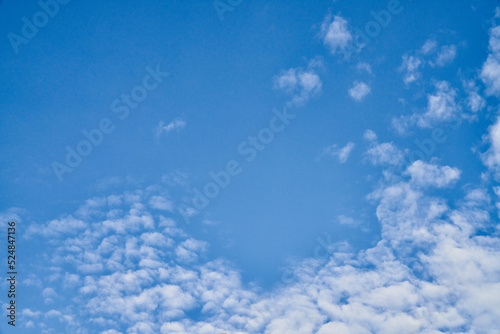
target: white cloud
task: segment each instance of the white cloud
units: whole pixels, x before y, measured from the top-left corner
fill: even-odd
[[[191,262],[197,260],[199,253],[206,251],[208,244],[205,242],[197,240],[190,238],[181,243],[176,249],[175,252],[177,259],[182,262]]]
[[[27,231],[26,235],[30,237],[38,235],[42,235],[46,237],[50,237],[57,236],[65,234],[75,234],[80,232],[89,226],[85,222],[70,215],[66,217],[49,221],[48,223],[41,225],[30,225]]]
[[[377,136],[375,132],[369,129],[364,132],[363,137],[364,139],[369,141],[373,141],[377,140]]]
[[[422,54],[427,55],[433,53],[437,48],[438,44],[436,40],[430,39],[425,42],[420,51]]]
[[[419,69],[422,64],[422,60],[418,57],[405,54],[402,57],[403,60],[400,69],[401,71],[405,72],[404,79],[405,84],[409,84],[417,80],[421,77],[421,72],[420,74]]]
[[[452,63],[456,56],[457,50],[456,46],[454,45],[445,45],[447,46],[442,46],[437,54],[434,62],[430,62],[431,66],[435,66],[442,67]]]
[[[485,108],[486,104],[486,102],[477,92],[473,91],[468,93],[468,98],[467,103],[470,108],[473,112],[477,112]]]
[[[440,188],[448,186],[454,182],[459,179],[461,173],[458,169],[447,166],[441,167],[433,164],[429,164],[418,160],[408,167],[406,173],[411,177],[411,181],[415,184],[421,186],[434,186]]]
[[[339,224],[352,227],[356,227],[360,225],[361,225],[362,222],[349,216],[345,215],[339,215],[337,218]]]
[[[367,95],[371,92],[371,90],[369,86],[363,82],[354,82],[353,87],[349,90],[349,94],[354,100],[359,101],[360,101]]]
[[[318,58],[314,58],[309,64],[308,68],[305,70],[301,68],[290,68],[289,70],[283,71],[278,75],[273,78],[273,85],[274,89],[280,90],[293,97],[288,103],[288,106],[301,106],[312,97],[317,96],[321,92],[322,84],[321,79],[314,69],[322,66],[322,61]]]
[[[469,191],[458,207],[448,207],[444,199],[424,194],[427,187],[451,187],[461,174],[456,168],[416,162],[407,169],[408,182],[396,177],[393,181],[382,180],[370,198],[377,201],[376,216],[381,226],[381,238],[374,247],[356,252],[345,247],[337,248],[328,259],[308,258],[294,266],[292,281],[264,294],[243,283],[239,272],[223,260],[204,262],[200,260],[208,245],[173,230],[172,224],[158,224],[161,218],[148,211],[150,198],[159,194],[142,190],[118,196],[123,198],[121,213],[114,216],[115,223],[128,225],[129,217],[154,216],[153,229],[140,223],[134,235],[116,233],[106,228],[102,220],[114,206],[101,206],[85,220],[86,230],[75,235],[68,231],[54,237],[55,245],[46,249],[47,261],[41,269],[51,267],[73,275],[81,262],[93,260],[109,270],[72,280],[74,292],[67,301],[62,298],[60,281],[49,281],[46,275],[38,275],[45,283],[41,289],[47,297],[58,297],[57,301],[41,313],[37,310],[23,312],[34,318],[47,314],[47,321],[67,317],[82,322],[81,327],[97,326],[95,332],[114,333],[329,333],[497,333],[500,326],[500,307],[497,297],[500,293],[500,239],[495,235],[486,236],[476,232],[497,223],[489,217],[487,202],[479,191]],[[140,267],[143,261],[156,261],[159,265]],[[187,315],[193,311],[200,314],[195,319]],[[38,324],[34,324],[33,332],[42,332]],[[74,245],[82,246],[82,250],[71,251]],[[167,246],[163,237],[172,239]],[[343,222],[352,222],[347,216]],[[47,322],[45,330],[52,327]]]
[[[343,164],[343,163],[347,162],[348,159],[351,153],[355,146],[356,145],[352,142],[348,142],[344,147],[340,147],[340,148],[336,145],[335,144],[329,147],[325,148],[320,156],[320,158],[323,156],[333,156],[338,158],[339,162]]]
[[[496,122],[490,126],[488,130],[487,139],[490,145],[490,147],[487,152],[482,155],[483,162],[489,169],[495,173],[496,178],[500,178],[500,117],[497,117]]]
[[[465,81],[464,79],[463,84],[464,88],[468,95],[467,98],[467,104],[472,112],[477,112],[481,110],[486,106],[486,102],[478,93],[478,89],[474,81],[474,80]]]
[[[394,144],[386,142],[381,144],[375,143],[370,147],[366,153],[367,159],[374,165],[392,165],[396,166],[402,163],[404,158],[403,154]]]
[[[325,45],[327,46],[332,54],[336,54],[344,51],[349,45],[352,41],[353,37],[348,27],[348,23],[345,19],[340,16],[327,16],[323,22],[321,28],[321,36]]]
[[[173,131],[177,131],[178,132],[184,128],[187,124],[185,121],[180,118],[177,118],[172,121],[169,124],[165,125],[164,121],[160,121],[154,131],[155,138],[158,139],[163,135],[161,134],[167,134]]]
[[[368,63],[362,62],[361,62],[357,64],[356,68],[360,71],[365,71],[371,75],[373,75],[373,72],[371,67]]]
[[[172,212],[174,207],[173,202],[169,200],[162,196],[152,196],[150,199],[149,203],[152,208],[161,210],[170,211]]]
[[[488,57],[481,70],[481,77],[486,87],[485,94],[492,96],[500,96],[500,30],[500,26],[495,26],[490,31],[489,47],[490,53]]]
[[[435,83],[436,91],[434,94],[427,94],[428,105],[425,113],[418,118],[417,125],[421,127],[428,127],[438,122],[450,120],[457,116],[459,111],[459,107],[456,102],[457,93],[456,89],[452,88],[449,82],[443,81]]]

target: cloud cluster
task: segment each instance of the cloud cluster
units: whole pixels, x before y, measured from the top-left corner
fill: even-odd
[[[288,95],[292,96],[291,100],[286,104],[290,107],[302,105],[312,97],[317,96],[321,91],[322,83],[321,79],[317,73],[317,69],[323,67],[322,59],[316,58],[309,62],[307,69],[297,68],[292,68],[283,71],[278,75],[273,78],[273,85],[274,89],[282,91]]]
[[[433,39],[428,39],[418,51],[406,53],[402,57],[402,63],[400,67],[400,71],[404,72],[404,82],[408,85],[422,78],[421,70],[427,64],[433,67],[443,67],[452,63],[456,57],[457,53],[457,46],[452,44],[439,47],[438,42]]]
[[[461,174],[456,168],[417,161],[405,171],[408,181],[396,178],[382,183],[369,197],[378,202],[376,214],[382,228],[382,239],[373,247],[356,253],[346,248],[339,249],[328,259],[306,259],[292,268],[294,279],[269,293],[263,294],[243,284],[239,272],[224,260],[205,260],[208,244],[191,237],[176,224],[176,219],[163,216],[164,210],[155,210],[152,198],[162,195],[148,189],[95,199],[96,204],[88,211],[88,202],[80,212],[91,212],[83,222],[85,227],[78,232],[59,229],[60,236],[52,239],[46,258],[55,274],[50,280],[44,274],[40,297],[57,301],[57,307],[44,310],[24,310],[25,326],[48,333],[54,321],[68,323],[74,333],[215,333],[374,333],[497,333],[500,326],[500,307],[496,296],[500,295],[500,238],[496,235],[486,236],[480,233],[481,229],[499,226],[489,216],[487,194],[479,189],[470,190],[454,208],[442,198],[426,195],[423,190],[452,187]],[[52,221],[35,228],[44,235],[55,225]],[[75,297],[66,301],[62,296],[70,294]]]

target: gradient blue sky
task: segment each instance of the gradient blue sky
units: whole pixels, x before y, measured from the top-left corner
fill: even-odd
[[[143,226],[147,233],[157,232],[193,242],[161,251],[160,262],[201,272],[208,262],[223,259],[213,272],[238,272],[239,289],[256,293],[251,302],[279,302],[278,292],[293,285],[282,277],[290,268],[321,260],[346,266],[350,263],[343,256],[317,259],[317,247],[327,240],[334,250],[358,259],[361,272],[374,266],[360,261],[385,240],[407,269],[421,246],[424,253],[435,254],[433,246],[414,245],[411,251],[399,249],[394,234],[401,233],[408,219],[394,213],[397,223],[385,221],[386,210],[393,212],[386,190],[405,182],[429,198],[429,219],[453,221],[451,211],[464,207],[473,198],[489,198],[481,209],[491,218],[469,235],[491,238],[487,251],[498,262],[498,215],[495,205],[500,155],[500,138],[495,131],[499,90],[495,31],[498,1],[400,1],[401,11],[350,58],[343,57],[358,30],[374,19],[370,12],[386,10],[390,1],[243,1],[220,19],[211,1],[107,1],[91,3],[69,1],[34,37],[14,50],[7,34],[21,34],[24,16],[30,20],[41,8],[37,1],[16,2],[7,0],[0,3],[0,69],[3,78],[0,94],[1,217],[19,220],[20,239],[21,303],[19,333],[60,333],[69,321],[92,333],[149,333],[147,327],[136,328],[122,315],[100,311],[101,321],[88,321],[76,315],[71,308],[83,304],[92,315],[91,299],[80,287],[99,275],[126,272],[126,267],[109,267],[103,272],[83,269],[69,260],[72,247],[59,240],[73,240],[80,254],[92,253],[109,233],[142,240],[142,228],[121,232],[102,224],[135,207],[143,218],[151,214],[155,226]],[[151,321],[151,333],[182,333],[182,329],[161,329],[162,324],[180,322],[186,332],[211,332],[302,333],[331,332],[349,326],[350,333],[365,333],[351,323],[342,325],[327,325],[336,317],[332,314],[311,327],[281,327],[270,317],[251,328],[231,318],[238,310],[219,317],[209,312],[222,306],[193,297],[180,311],[161,315]],[[53,170],[53,161],[64,163],[67,145],[74,149],[85,138],[81,131],[96,129],[103,119],[110,119],[114,128],[81,164],[59,181]],[[182,211],[192,206],[193,193],[211,181],[209,173],[222,171],[230,160],[238,161],[242,170],[203,210],[198,210],[186,225]],[[237,151],[240,144],[269,125],[276,108],[297,115],[250,163]],[[110,105],[141,83],[151,67],[170,73],[123,121]],[[415,332],[433,329],[469,333],[492,333],[499,320],[468,321],[420,327]],[[423,162],[412,164],[421,150],[415,140],[429,142],[436,130],[447,139],[433,143],[432,153],[418,156]],[[121,210],[102,207],[111,195],[122,196]],[[180,232],[164,231],[169,218]],[[414,272],[415,277],[433,282],[432,275]],[[498,265],[486,277],[499,277]],[[96,257],[88,255],[82,263],[95,263]],[[456,313],[468,319],[467,310],[459,309]],[[449,205],[449,213],[439,210],[440,205]],[[72,228],[50,225],[55,221]],[[213,327],[204,331],[202,321]],[[379,332],[385,327],[366,327]],[[71,226],[73,217],[82,222]],[[189,256],[177,250],[190,249]]]

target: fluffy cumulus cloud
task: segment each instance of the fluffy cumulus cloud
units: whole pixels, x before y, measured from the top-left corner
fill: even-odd
[[[424,114],[418,117],[417,125],[421,127],[428,127],[439,122],[451,120],[457,116],[460,110],[460,108],[456,101],[457,97],[457,90],[452,87],[449,82],[443,81],[435,83],[435,93],[427,95],[427,100],[428,102],[426,110]]]
[[[371,89],[366,83],[362,82],[354,82],[353,87],[349,89],[349,95],[356,101],[360,101],[364,99],[371,91]]]
[[[301,106],[312,97],[317,96],[321,92],[322,84],[321,77],[317,74],[317,70],[323,67],[322,59],[316,58],[309,62],[307,69],[300,68],[292,68],[283,71],[278,75],[273,78],[273,85],[274,89],[282,91],[286,94],[291,96],[291,100],[288,102],[288,106]]]
[[[168,196],[177,184],[189,189],[187,178],[180,174],[167,175],[161,184],[118,193],[103,195],[89,199],[73,212],[42,222],[30,222],[22,210],[12,209],[0,214],[5,219],[16,219],[26,225],[25,241],[38,245],[44,250],[28,261],[41,265],[26,266],[24,287],[32,290],[33,305],[20,311],[22,330],[37,333],[175,334],[254,333],[274,334],[293,333],[301,334],[438,333],[474,334],[500,334],[500,226],[497,218],[500,211],[500,188],[486,189],[486,182],[476,187],[470,185],[470,178],[460,181],[462,173],[457,167],[438,164],[437,159],[429,162],[417,161],[403,168],[404,152],[390,142],[379,143],[375,133],[368,129],[364,135],[368,148],[363,157],[384,172],[367,198],[372,202],[381,233],[378,241],[366,249],[356,250],[343,243],[326,258],[306,258],[290,267],[291,277],[265,293],[253,284],[245,284],[236,266],[224,259],[210,257],[210,244],[189,234],[184,227],[179,211],[183,204]],[[292,67],[274,78],[274,87],[291,95],[290,105],[302,104],[321,91],[321,80],[316,72],[322,63],[316,59],[305,69]],[[435,83],[434,93],[427,95],[427,109],[409,120],[422,127],[458,117],[457,91],[446,80]],[[435,65],[450,63],[455,56],[452,50],[440,48],[434,40],[428,40],[415,56],[407,56],[403,61],[407,83],[417,80],[423,57],[435,56]],[[496,27],[490,31],[490,55],[480,71],[489,95],[500,95],[499,64],[500,30]],[[327,19],[322,25],[323,39],[333,53],[342,52],[352,39],[345,19],[335,16]],[[500,117],[488,129],[486,136],[489,148],[481,157],[491,172],[500,178]],[[344,147],[331,146],[322,154],[333,156],[343,163],[347,161],[355,145],[349,141]],[[175,122],[160,126],[160,135],[186,126]],[[337,220],[344,225],[362,225],[360,221],[341,214]],[[475,101],[470,107],[479,110],[482,102]]]
[[[402,63],[399,70],[404,73],[403,81],[408,85],[421,79],[422,79],[422,70],[427,64],[433,67],[443,67],[452,63],[456,57],[457,53],[457,46],[452,44],[439,47],[438,42],[433,39],[428,39],[419,50],[406,53],[402,56]]]
[[[327,46],[332,54],[336,54],[344,52],[348,47],[352,41],[353,37],[349,29],[347,20],[340,16],[327,16],[324,21],[321,27],[321,36],[325,45]]]
[[[498,117],[493,125],[490,126],[487,136],[487,140],[490,146],[487,152],[482,155],[483,161],[495,175],[496,179],[500,179],[500,117]]]
[[[467,80],[469,81],[464,81],[463,84],[465,90],[467,94],[466,104],[472,112],[476,112],[480,111],[485,108],[486,104],[486,102],[483,97],[479,96],[478,89],[474,81],[475,80]]]
[[[386,142],[381,144],[374,142],[365,154],[368,161],[375,165],[389,165],[396,166],[401,164],[404,160],[404,156],[402,152],[392,143]]]
[[[451,86],[450,82],[444,81],[439,81],[434,84],[434,92],[427,94],[427,106],[423,112],[415,112],[409,116],[403,116],[393,119],[393,125],[398,132],[403,133],[411,126],[416,125],[422,128],[428,128],[443,122],[456,120],[462,117],[462,106],[457,89]],[[467,102],[470,109],[475,113],[484,107],[482,98],[478,95],[476,91],[469,87],[469,94]]]
[[[34,331],[49,333],[53,325],[61,323],[73,333],[208,333],[305,333],[499,333],[500,323],[500,261],[500,238],[496,235],[486,236],[480,232],[499,225],[488,213],[488,194],[480,189],[467,190],[461,200],[451,204],[439,196],[439,188],[453,187],[461,175],[457,168],[416,161],[402,174],[403,178],[385,178],[369,197],[377,202],[376,215],[381,226],[381,238],[375,246],[355,253],[348,247],[339,248],[327,259],[306,259],[292,268],[292,279],[265,295],[242,283],[239,272],[229,263],[221,259],[209,260],[205,256],[208,244],[190,237],[172,218],[164,217],[164,210],[155,210],[148,204],[159,194],[149,189],[113,195],[121,199],[120,203],[103,198],[98,208],[83,220],[82,232],[60,230],[48,247],[47,254],[40,254],[47,262],[46,271],[61,273],[55,276],[41,275],[40,297],[56,299],[58,304],[23,311],[26,327]],[[53,225],[53,220],[37,226],[38,231],[45,234]],[[83,265],[96,266],[92,270],[82,269]]]
[[[481,77],[486,87],[486,94],[494,96],[500,96],[500,26],[496,26],[490,30],[489,49],[490,53],[488,56],[486,61],[483,65],[481,71]]]
[[[421,186],[434,186],[439,188],[447,186],[458,179],[460,175],[460,171],[458,169],[447,166],[441,167],[420,161],[416,161],[410,166],[409,166],[406,172],[411,177],[411,181],[415,184]]]

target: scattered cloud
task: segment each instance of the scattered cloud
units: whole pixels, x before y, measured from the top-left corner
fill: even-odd
[[[324,156],[333,156],[338,158],[339,162],[343,164],[343,163],[347,162],[348,159],[351,153],[355,146],[356,145],[352,142],[348,142],[344,147],[340,147],[340,148],[336,145],[335,144],[329,147],[325,148],[319,158],[323,157]]]
[[[488,128],[488,133],[486,138],[490,145],[490,147],[487,152],[482,155],[483,162],[495,175],[497,179],[500,179],[500,117],[497,117],[496,122]]]
[[[349,29],[347,20],[340,16],[327,16],[324,20],[321,27],[321,37],[325,45],[329,48],[330,52],[334,55],[343,52],[349,45],[352,41],[353,37]]]
[[[177,131],[178,132],[184,128],[187,124],[185,121],[180,118],[177,118],[172,121],[166,125],[165,125],[164,121],[160,121],[154,131],[155,138],[158,140],[163,134],[167,134],[173,131]]]
[[[429,65],[434,66],[442,67],[452,63],[456,56],[457,51],[457,47],[454,45],[445,45],[447,46],[442,46],[436,56],[435,61],[431,61]]]
[[[467,81],[463,81],[464,88],[467,94],[467,105],[470,109],[473,112],[477,112],[485,108],[486,104],[486,102],[483,97],[479,95],[477,86],[475,84],[474,80],[471,80]]]
[[[490,53],[482,67],[480,76],[486,87],[485,93],[490,96],[494,96],[499,97],[500,95],[500,26],[496,26],[490,30],[489,49]]]
[[[381,182],[369,198],[376,201],[376,216],[381,226],[381,238],[376,245],[358,252],[349,247],[335,247],[327,259],[305,259],[292,267],[290,282],[265,294],[243,283],[240,272],[224,260],[203,261],[208,244],[192,238],[174,225],[160,227],[158,216],[145,205],[155,194],[142,190],[115,196],[123,198],[122,215],[155,216],[152,227],[144,225],[138,230],[126,223],[123,227],[135,233],[111,233],[99,217],[106,217],[114,207],[102,207],[84,222],[88,229],[75,235],[69,232],[56,238],[53,247],[47,246],[47,270],[59,270],[74,275],[81,263],[98,264],[109,270],[88,273],[81,279],[72,279],[72,298],[65,299],[59,293],[62,277],[51,282],[46,274],[40,276],[44,283],[40,290],[40,298],[58,299],[44,310],[23,310],[23,317],[32,330],[42,332],[40,320],[43,316],[45,328],[50,328],[50,322],[70,324],[74,333],[91,325],[97,332],[110,333],[343,333],[432,333],[436,332],[493,333],[500,325],[500,306],[498,302],[500,271],[500,239],[495,235],[486,236],[480,233],[484,228],[496,224],[489,216],[484,192],[469,191],[457,207],[449,207],[444,199],[426,194],[428,188],[453,187],[461,172],[456,168],[416,161],[403,173],[410,179]],[[351,225],[357,222],[350,217],[341,214],[339,223]],[[115,216],[116,222],[123,222],[126,216]],[[196,317],[189,316],[194,312],[199,313]]]
[[[359,71],[364,71],[370,74],[371,75],[373,75],[373,72],[371,67],[368,63],[362,62],[361,62],[357,64],[356,67]]]
[[[377,140],[377,136],[375,132],[369,129],[364,132],[363,137],[364,139],[369,141],[373,141]]]
[[[392,143],[387,142],[379,144],[375,142],[370,147],[365,154],[368,160],[374,165],[394,165],[392,166],[400,165],[403,161],[404,156],[402,152]]]
[[[422,47],[420,51],[423,55],[427,55],[431,54],[436,51],[438,45],[437,41],[433,39],[428,39]]]
[[[435,123],[450,120],[457,116],[459,111],[459,107],[456,102],[457,94],[457,90],[451,87],[450,83],[445,81],[440,81],[435,84],[436,90],[434,94],[427,94],[428,105],[425,113],[418,118],[417,125],[421,127],[428,127]]]
[[[409,84],[421,78],[421,74],[419,71],[420,67],[422,64],[422,60],[418,57],[405,54],[402,58],[403,59],[402,64],[400,68],[401,71],[405,72],[404,79],[405,84]]]
[[[408,85],[421,79],[422,77],[421,71],[427,63],[432,67],[442,67],[451,64],[457,55],[457,49],[456,45],[444,45],[439,48],[437,41],[433,39],[428,39],[420,50],[406,53],[402,57],[402,64],[399,70],[405,74],[403,79],[406,85]],[[427,61],[433,54],[436,54],[432,59]]]
[[[349,89],[349,94],[355,101],[359,101],[363,100],[365,96],[366,96],[371,92],[371,88],[366,84],[363,82],[356,82],[358,81],[354,82],[353,87]]]
[[[316,68],[321,67],[323,62],[320,59],[316,58],[309,63],[308,69],[296,68],[291,68],[285,71],[283,71],[273,79],[274,89],[282,91],[293,97],[288,103],[288,106],[301,106],[312,97],[317,96],[321,92],[322,84],[321,78],[319,76],[316,72]]]

